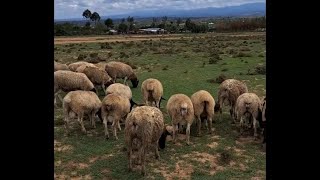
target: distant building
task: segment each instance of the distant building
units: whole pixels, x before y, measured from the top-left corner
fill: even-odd
[[[139,29],[138,33],[141,34],[162,34],[167,32],[167,31],[161,28],[148,28],[144,29]]]

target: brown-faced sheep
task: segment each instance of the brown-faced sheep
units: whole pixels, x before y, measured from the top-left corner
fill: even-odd
[[[183,94],[176,94],[171,96],[167,103],[167,107],[166,108],[169,115],[172,121],[173,131],[173,141],[176,142],[176,131],[178,128],[178,122],[180,126],[179,129],[181,133],[182,130],[182,125],[183,125],[187,124],[186,133],[187,139],[186,137],[186,142],[189,146],[190,142],[190,128],[193,122],[194,116],[194,110],[193,105],[191,99],[187,96]]]
[[[158,108],[147,106],[141,106],[135,108],[128,114],[125,125],[125,139],[128,149],[129,171],[132,171],[132,159],[133,149],[138,149],[139,159],[141,159],[141,167],[142,165],[141,173],[146,176],[145,162],[147,147],[151,145],[155,148],[155,159],[161,158],[158,150],[159,142],[160,137],[163,132],[164,126],[164,121],[162,112]]]
[[[79,62],[72,63],[68,65],[69,69],[74,72],[76,72],[77,68],[83,65],[93,66],[91,65],[95,66],[91,63],[90,63],[83,61],[77,61]]]
[[[242,133],[245,126],[250,127],[252,127],[251,126],[253,122],[254,131],[254,135],[255,139],[258,135],[257,132],[258,125],[259,111],[261,111],[261,104],[260,99],[256,94],[252,93],[243,93],[243,94],[239,96],[236,102],[235,111],[235,115],[236,119],[239,119],[240,117],[240,129]],[[244,120],[249,120],[249,122],[247,121]]]
[[[100,69],[96,67],[86,67],[83,71],[83,72],[90,80],[94,85],[98,85],[102,87],[104,92],[106,93],[105,91],[105,87],[107,87],[113,83],[111,77],[105,71]]]
[[[122,96],[120,96],[116,94],[109,94],[103,99],[102,103],[101,112],[102,119],[103,117],[103,122],[105,126],[105,135],[107,139],[109,139],[109,135],[107,126],[107,122],[112,122],[113,135],[114,135],[116,139],[118,139],[116,129],[117,131],[117,127],[119,127],[119,122],[122,118],[125,119],[127,115],[130,111],[130,104],[129,99]]]
[[[64,64],[54,61],[54,71],[62,70],[66,70],[69,71],[70,70],[66,64]]]
[[[64,97],[63,102],[63,107],[64,117],[65,127],[67,134],[69,128],[68,123],[70,118],[69,115],[73,114],[74,112],[77,116],[83,132],[86,133],[86,130],[83,123],[83,118],[85,114],[89,116],[90,121],[93,127],[95,128],[95,116],[101,107],[101,102],[97,95],[93,92],[89,91],[82,91],[76,90],[78,91],[72,91],[70,92]]]
[[[199,90],[201,91],[198,91],[191,96],[191,100],[193,104],[195,117],[196,117],[198,126],[198,133],[200,136],[201,132],[201,120],[205,120],[206,124],[206,128],[207,126],[207,121],[209,121],[209,128],[208,130],[211,135],[212,131],[212,122],[214,114],[215,101],[211,94],[208,92],[204,90]]]
[[[164,101],[163,94],[163,87],[160,81],[156,79],[151,78],[144,80],[141,86],[141,90],[143,97],[143,99],[146,105],[150,105],[152,106],[153,104],[153,102],[156,107],[160,108],[161,100],[163,99]]]
[[[220,115],[222,113],[222,109],[224,104],[227,103],[231,106],[230,113],[231,117],[232,115],[233,120],[235,120],[234,117],[235,104],[237,100],[237,99],[241,94],[249,92],[248,91],[248,89],[245,83],[235,79],[227,79],[220,84],[218,92],[218,102],[215,107],[215,112],[216,112],[220,111]]]
[[[91,91],[95,92],[96,94],[96,89],[95,89],[93,84],[84,73],[78,73],[70,71],[61,70],[57,70],[59,71],[54,72],[54,91],[55,97],[54,102],[56,106],[56,97],[57,95],[62,102],[62,99],[58,93],[59,93],[61,89],[62,91],[66,92],[78,90]]]
[[[134,89],[135,88],[138,86],[139,81],[133,70],[130,66],[126,64],[121,62],[111,61],[112,62],[108,62],[105,67],[106,72],[108,73],[115,83],[116,79],[119,78],[124,78],[124,84],[125,84],[127,79],[131,80]]]

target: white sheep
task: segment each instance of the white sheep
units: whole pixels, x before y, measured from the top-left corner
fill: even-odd
[[[198,135],[202,134],[201,133],[201,120],[204,119],[205,119],[206,125],[207,127],[207,121],[209,121],[209,130],[208,128],[210,135],[212,132],[212,122],[214,114],[215,101],[211,94],[208,92],[204,90],[199,90],[201,91],[198,91],[191,96],[191,100],[193,104],[195,117],[196,117],[198,126]]]
[[[105,126],[105,135],[107,139],[109,139],[109,135],[107,127],[107,122],[112,122],[113,134],[114,135],[116,139],[118,139],[116,130],[119,126],[119,122],[121,119],[125,119],[127,115],[130,111],[130,104],[129,99],[115,94],[109,94],[102,100],[101,115],[103,119],[103,122]]]
[[[83,73],[84,69],[86,69],[88,67],[99,68],[93,64],[89,63],[84,63],[86,64],[80,65],[80,66],[76,68],[75,72],[78,72]]]
[[[176,142],[176,131],[178,128],[178,122],[180,126],[179,130],[182,131],[182,125],[188,124],[187,125],[186,131],[187,139],[186,137],[186,142],[189,146],[190,142],[190,128],[193,122],[194,116],[194,110],[193,105],[191,99],[187,96],[183,94],[176,94],[171,96],[167,103],[167,107],[166,108],[169,115],[172,121],[173,131],[173,141]]]
[[[121,62],[111,61],[112,62],[108,62],[105,67],[106,72],[108,73],[115,83],[117,78],[124,78],[124,84],[125,84],[127,79],[131,80],[134,89],[135,88],[138,86],[139,80],[138,80],[136,75],[131,67],[131,66]]]
[[[65,64],[64,64],[54,61],[54,71],[63,70],[69,70],[68,66]]]
[[[230,113],[230,114],[234,121],[233,122],[235,121],[234,112],[235,104],[237,100],[237,99],[241,94],[249,92],[248,91],[248,89],[245,83],[235,79],[227,79],[220,84],[218,92],[218,102],[215,107],[215,112],[220,111],[220,115],[222,113],[222,109],[224,104],[226,103],[230,105],[231,106]]]
[[[237,120],[240,118],[240,129],[242,133],[244,128],[246,124],[250,128],[253,122],[254,131],[254,135],[255,139],[258,135],[257,132],[258,125],[259,111],[261,111],[261,104],[260,99],[256,94],[252,93],[243,93],[243,94],[239,96],[236,102],[235,111],[235,116]],[[249,119],[249,123],[245,123],[245,119]]]
[[[85,74],[81,73],[72,72],[72,71],[59,70],[55,72],[54,73],[54,94],[55,96],[54,103],[56,106],[56,96],[57,98],[57,95],[62,102],[62,99],[59,94],[59,93],[61,90],[65,92],[73,91],[77,90],[92,91],[96,93],[96,90],[93,84],[88,78]]]
[[[163,87],[160,81],[156,79],[151,78],[144,80],[141,86],[141,90],[143,97],[143,99],[146,105],[150,105],[152,106],[154,102],[155,104],[155,106],[159,108],[160,108],[161,99],[162,100],[166,100],[162,97],[163,95]]]
[[[129,86],[119,83],[115,83],[113,84],[112,84],[108,87],[107,88],[105,92],[106,92],[106,95],[111,94],[115,94],[128,98],[130,102],[131,106],[130,107],[130,111],[134,105],[136,105],[138,104],[134,102],[132,98],[132,92]]]
[[[107,73],[107,72],[96,67],[87,67],[83,69],[82,73],[84,73],[90,80],[93,84],[97,86],[101,86],[104,92],[106,93],[105,91],[105,87],[107,87],[113,83],[111,78]],[[80,68],[79,66],[78,70]]]
[[[95,116],[101,107],[101,102],[97,95],[93,92],[89,91],[82,91],[78,90],[76,91],[72,91],[67,94],[63,99],[63,105],[64,119],[66,132],[68,133],[69,126],[68,125],[70,117],[69,116],[74,112],[77,116],[83,132],[86,133],[86,130],[83,123],[83,119],[84,115],[88,115],[92,126],[96,129],[95,122]]]
[[[133,149],[138,149],[139,157],[141,161],[141,167],[142,165],[141,173],[146,176],[145,162],[147,147],[151,145],[155,148],[155,158],[159,160],[160,156],[158,149],[159,145],[159,139],[163,133],[164,125],[164,121],[162,112],[158,108],[147,106],[141,106],[135,108],[128,114],[125,125],[125,141],[128,147],[129,171],[132,171],[132,159]]]
[[[77,68],[83,65],[93,66],[91,65],[95,66],[91,63],[90,63],[83,61],[77,61],[79,62],[72,63],[68,65],[69,69],[74,72],[76,72]]]

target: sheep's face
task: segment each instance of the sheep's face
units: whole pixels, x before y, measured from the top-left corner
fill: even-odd
[[[220,92],[220,97],[223,99],[228,97],[229,92],[227,88],[225,88],[220,91],[221,93]]]
[[[135,78],[136,79],[131,79],[132,84],[133,88],[136,88],[138,86],[139,82],[139,80]]]
[[[187,103],[186,105],[185,103],[181,105],[180,110],[181,115],[184,116],[186,115],[188,111],[187,108]]]

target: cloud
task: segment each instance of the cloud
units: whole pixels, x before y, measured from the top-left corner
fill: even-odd
[[[239,5],[247,3],[264,2],[267,0],[54,0],[55,5],[54,6],[55,15],[55,19],[76,18],[80,18],[84,10],[88,9],[93,12],[98,12],[102,16],[121,14],[128,13],[139,10],[146,9],[154,10],[161,9],[193,9],[211,7],[219,7]]]

